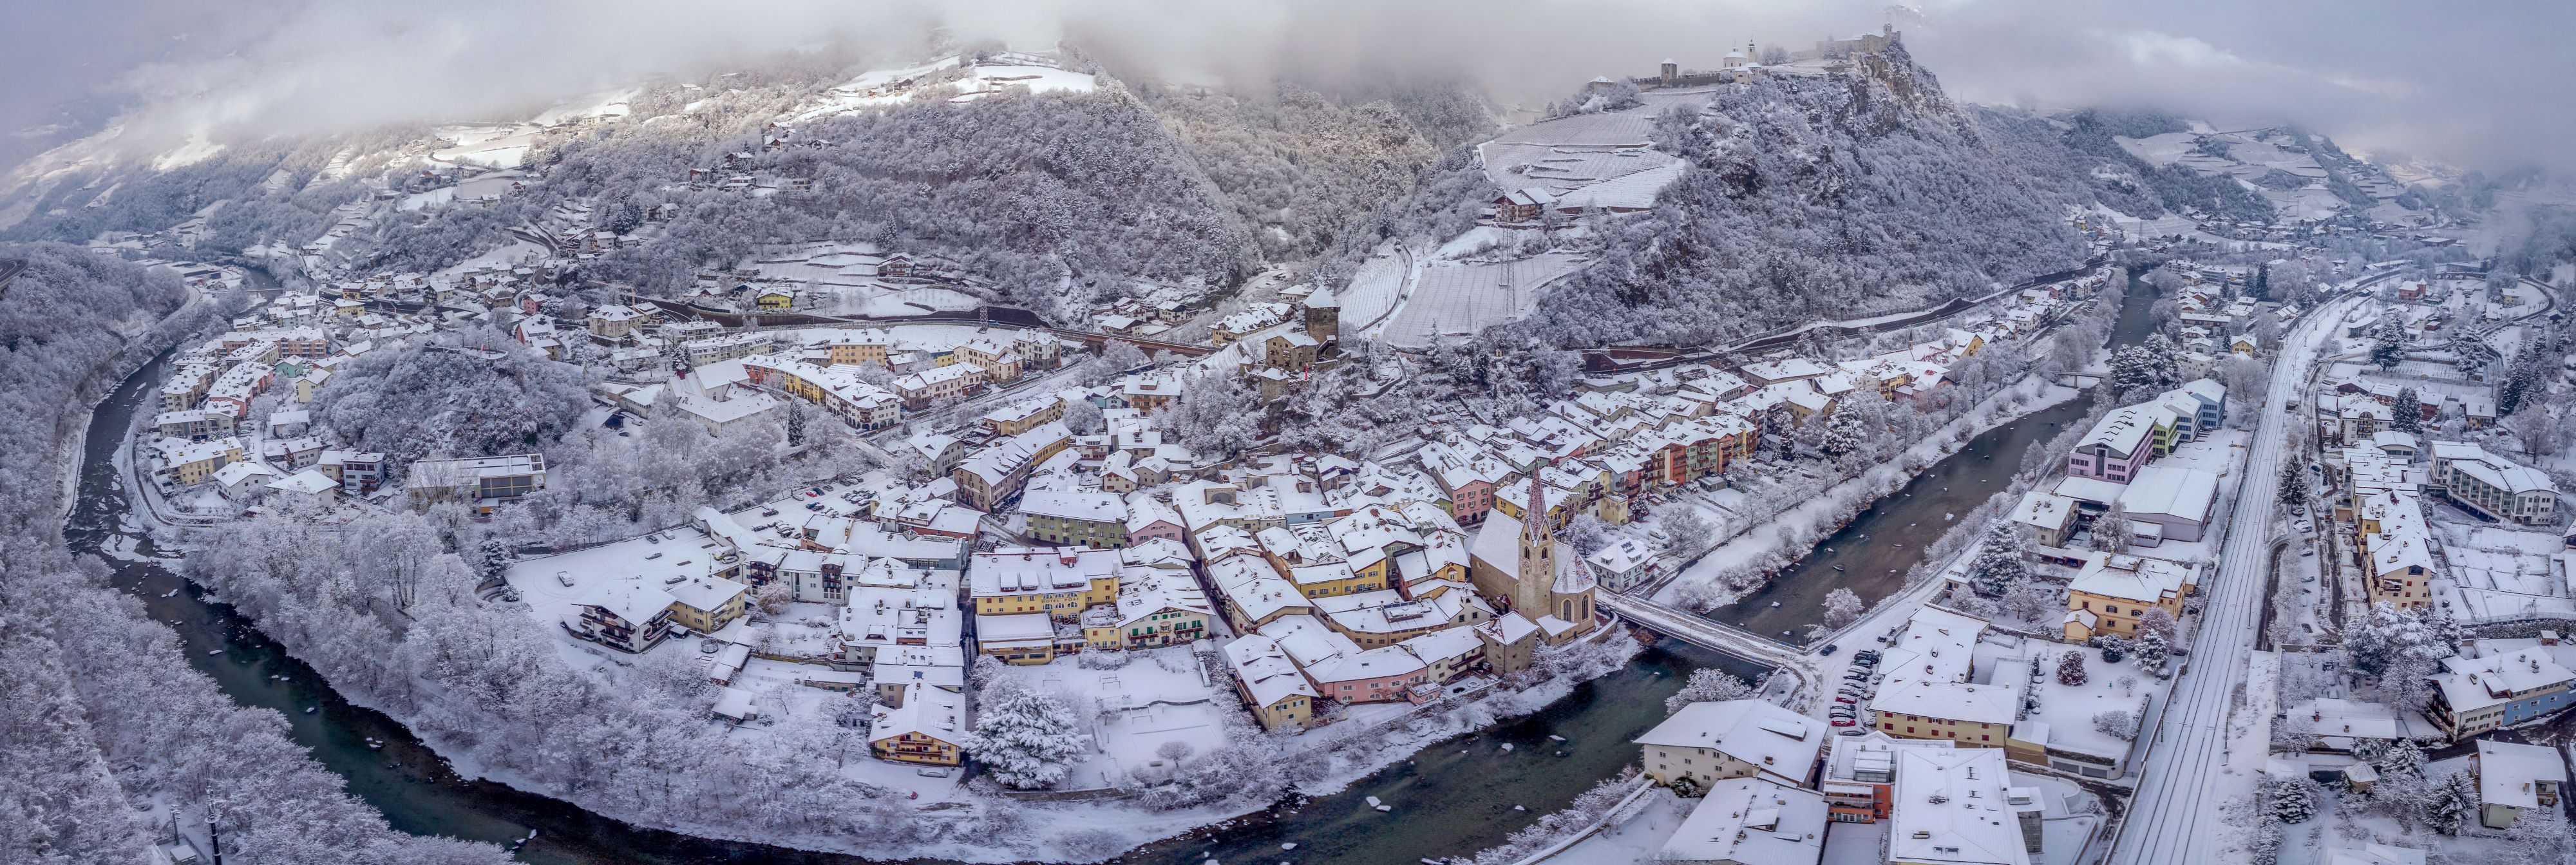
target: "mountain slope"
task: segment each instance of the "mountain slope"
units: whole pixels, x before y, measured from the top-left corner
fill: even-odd
[[[1959,110],[1897,44],[1869,74],[1835,77],[1778,75],[1720,87],[1705,110],[1676,109],[1657,118],[1656,147],[1681,157],[1686,168],[1647,214],[1606,227],[1596,263],[1549,294],[1523,326],[1544,340],[1567,346],[1630,342],[1693,344],[1749,334],[1786,322],[1914,308],[2080,262],[2086,248],[2064,217],[2090,196],[2050,187],[1997,146],[1973,114]]]

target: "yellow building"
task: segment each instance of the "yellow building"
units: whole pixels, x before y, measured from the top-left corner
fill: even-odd
[[[2094,551],[2068,587],[2068,610],[2063,622],[2064,638],[2079,643],[2101,634],[2115,634],[2125,639],[2136,636],[2139,618],[2156,608],[2180,618],[2183,600],[2194,586],[2194,569],[2190,565],[2158,559]]]
[[[875,711],[870,730],[869,746],[872,754],[880,759],[930,765],[955,766],[961,763],[961,750],[956,741],[966,732],[960,694],[913,683],[906,688],[900,701],[892,706],[880,705]]]
[[[1320,698],[1313,685],[1272,638],[1258,634],[1249,634],[1228,644],[1223,649],[1239,693],[1264,728],[1270,730],[1302,728],[1312,720],[1314,702]]]
[[[826,345],[833,365],[854,365],[868,363],[886,364],[892,343],[890,338],[881,334],[868,333],[846,335],[835,339]]]
[[[164,463],[160,473],[164,480],[178,487],[194,486],[208,481],[225,466],[246,459],[245,452],[238,438],[227,437],[201,442],[176,442],[162,451]]]
[[[1114,604],[1118,599],[1119,551],[1112,549],[1059,548],[1004,548],[974,555],[969,572],[970,594],[979,617],[1040,612],[1057,619],[1074,620],[1082,610],[1097,604]]]
[[[669,607],[671,623],[701,634],[712,633],[748,613],[749,586],[731,580],[711,578],[693,578],[665,588],[674,599]]]

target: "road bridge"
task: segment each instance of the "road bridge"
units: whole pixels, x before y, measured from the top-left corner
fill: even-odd
[[[1611,593],[1597,594],[1595,605],[1657,634],[1770,667],[1791,678],[1799,695],[1813,694],[1817,659],[1802,649],[1739,627],[1710,620],[1673,606],[1638,597]]]

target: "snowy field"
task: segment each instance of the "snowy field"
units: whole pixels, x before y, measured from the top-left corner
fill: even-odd
[[[868,108],[889,106],[910,102],[923,85],[914,82],[932,80],[961,91],[949,101],[964,102],[988,96],[1014,86],[1026,87],[1035,93],[1079,93],[1097,90],[1097,77],[1056,68],[1043,57],[1006,52],[1000,59],[1021,61],[968,66],[959,72],[966,59],[954,56],[918,66],[887,70],[873,70],[831,90],[819,105],[792,116],[789,122],[802,122]]]
[[[1344,326],[1362,330],[1374,329],[1390,313],[1398,307],[1409,275],[1409,257],[1397,251],[1390,243],[1364,262],[1355,272],[1350,283],[1339,297],[1342,304],[1342,320]]]
[[[454,142],[453,146],[433,151],[429,157],[436,162],[473,164],[496,168],[515,168],[520,166],[541,129],[534,125],[494,125],[441,127],[433,132],[437,137]]]
[[[1423,267],[1412,297],[1387,325],[1380,338],[1392,346],[1410,349],[1425,348],[1443,339],[1466,336],[1519,317],[1534,307],[1542,287],[1579,269],[1585,259],[1560,253],[1550,253],[1519,261],[1504,263],[1472,263],[1442,262]]]

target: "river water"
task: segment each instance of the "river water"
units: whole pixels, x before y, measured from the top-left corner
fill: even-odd
[[[1488,848],[1634,761],[1631,739],[1663,718],[1662,703],[1695,668],[1714,666],[1751,677],[1762,670],[1746,662],[1668,640],[1649,647],[1624,670],[1586,684],[1544,711],[1433,747],[1331,796],[1287,801],[1273,811],[1141,849],[1121,861],[1148,863],[1287,861],[1306,863],[1405,863]],[[172,625],[186,644],[188,661],[240,704],[278,710],[297,741],[401,831],[507,843],[537,833],[519,858],[540,865],[759,865],[861,865],[866,859],[691,837],[630,826],[551,798],[455,776],[438,756],[387,715],[345,703],[312,670],[260,635],[251,623],[156,562],[111,560],[118,585],[138,593],[154,617]],[[2008,478],[2025,450],[2083,412],[2080,400],[1989,432],[1932,468],[1900,494],[1826,541],[1805,563],[1718,617],[1776,634],[1811,622],[1827,591],[1847,584],[1869,601],[1892,591],[1916,552],[1941,532],[1944,512],[1964,513]],[[131,377],[101,405],[92,420],[66,537],[75,551],[97,553],[126,546],[147,556],[159,554],[150,541],[122,528],[127,490],[111,459],[133,417],[153,396],[165,363],[158,358]],[[2143,337],[2152,290],[2134,282],[2113,341],[2120,345]],[[1379,813],[1364,801],[1374,795],[1394,807]]]
[[[1823,541],[1808,556],[1735,604],[1711,611],[1706,617],[1793,642],[1804,639],[1805,626],[1816,621],[1827,594],[1837,588],[1851,588],[1867,604],[1900,590],[1904,573],[1919,560],[1920,552],[1947,531],[1955,521],[2007,486],[2028,449],[2043,444],[2086,413],[2102,390],[2096,388],[2077,398],[1985,432]],[[2153,287],[2134,279],[2128,283],[2123,307],[2109,339],[2113,348],[2137,343],[2153,332],[2150,309],[2157,296]]]
[[[1293,800],[1272,812],[1142,849],[1123,861],[1157,863],[1292,861],[1304,863],[1407,862],[1470,852],[1494,845],[1635,760],[1631,739],[1662,719],[1664,701],[1696,667],[1717,666],[1750,677],[1762,671],[1749,663],[1668,641],[1648,648],[1626,669],[1576,688],[1572,695],[1541,712],[1431,748],[1331,796]],[[199,589],[157,562],[110,559],[118,586],[138,593],[153,617],[175,627],[189,661],[238,703],[280,711],[298,742],[401,831],[507,843],[538,832],[519,857],[543,865],[770,863],[781,865],[859,865],[864,859],[689,837],[631,826],[550,798],[456,775],[390,716],[344,702],[313,672],[224,604],[207,601]],[[127,546],[147,556],[159,554],[150,541],[122,528],[127,491],[112,458],[132,418],[152,400],[165,363],[157,359],[123,383],[93,416],[66,536],[74,550],[93,554]],[[1376,795],[1396,810],[1378,813],[1365,802]],[[1286,841],[1300,845],[1292,855],[1279,850]]]

